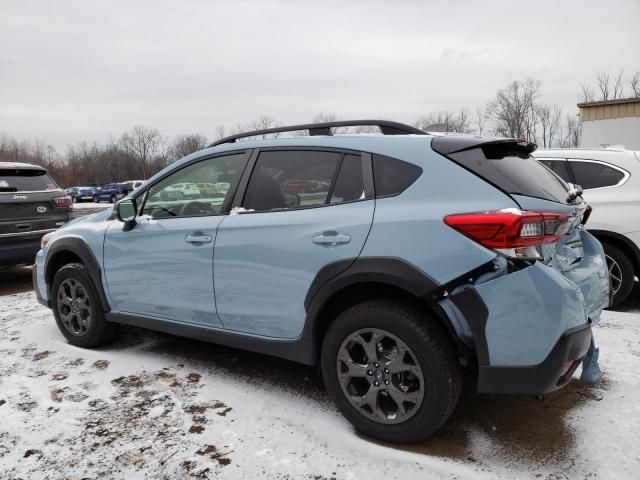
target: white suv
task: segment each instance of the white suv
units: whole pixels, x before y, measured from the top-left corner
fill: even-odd
[[[594,208],[586,227],[603,243],[610,273],[613,305],[618,305],[628,297],[634,287],[634,278],[640,276],[640,153],[622,149],[556,149],[552,150],[539,150],[532,153],[536,158],[568,182],[581,186],[584,191],[583,198]]]

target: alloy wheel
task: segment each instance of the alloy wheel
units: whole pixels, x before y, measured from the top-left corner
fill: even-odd
[[[91,324],[91,305],[86,288],[78,280],[67,278],[60,283],[57,293],[57,310],[65,330],[75,336],[80,336],[85,335]]]
[[[623,276],[621,266],[611,257],[605,254],[609,274],[611,283],[612,295],[615,295],[620,289],[622,285],[622,280]]]
[[[405,342],[389,332],[381,329],[371,328],[356,331],[347,337],[342,343],[339,350],[336,365],[338,378],[344,395],[355,409],[373,421],[385,424],[397,424],[408,420],[418,411],[423,402],[425,390],[423,373],[415,355]]]

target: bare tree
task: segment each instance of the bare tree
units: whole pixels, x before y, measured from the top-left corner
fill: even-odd
[[[610,83],[610,74],[606,72],[600,71],[596,77],[596,83],[601,95],[601,100],[605,101],[609,100],[611,88]]]
[[[591,86],[585,83],[580,83],[579,101],[585,103],[594,101],[594,94],[593,90]]]
[[[485,134],[487,117],[487,111],[481,106],[476,107],[474,118],[476,127],[475,129],[477,134],[481,136]]]
[[[333,122],[338,120],[338,116],[334,113],[328,112],[317,112],[312,118],[312,123],[320,123]]]
[[[610,73],[602,71],[598,72],[596,79],[596,83],[601,95],[601,100],[604,101],[620,99],[624,97],[624,90],[623,71],[622,68],[614,78],[612,78]]]
[[[631,78],[629,84],[631,91],[632,96],[636,98],[640,98],[640,70],[639,72],[635,72],[633,76]]]
[[[536,133],[536,128],[538,121],[537,100],[540,95],[540,81],[532,78],[521,81],[516,80],[497,92],[496,98],[487,105],[488,116],[494,121],[494,128],[497,135],[520,138],[530,141],[535,141]]]
[[[153,158],[160,150],[162,139],[161,134],[157,128],[149,127],[139,125],[133,127],[129,132],[125,132],[121,138],[121,143],[125,151],[141,164],[142,168],[142,174],[144,179],[148,178],[150,171],[150,165]]]
[[[180,135],[174,139],[169,149],[169,156],[175,160],[179,159],[199,150],[206,148],[208,141],[205,135],[197,134]]]
[[[468,133],[470,130],[470,115],[468,110],[463,107],[457,114],[451,111],[441,111],[425,115],[417,119],[414,125],[418,128],[425,131],[442,131],[449,132]]]
[[[612,100],[620,99],[624,97],[624,80],[623,71],[621,68],[617,75],[613,81],[612,90],[612,96],[613,96]]]
[[[557,142],[560,128],[561,128],[561,120],[562,110],[560,106],[556,104],[552,105],[542,105],[538,106],[537,111],[541,132],[541,137],[544,148],[555,146]]]
[[[563,148],[573,148],[578,147],[580,134],[580,130],[581,126],[577,116],[569,114],[565,118],[565,123],[564,127],[560,130],[560,146]]]
[[[227,136],[228,135],[226,129],[224,125],[217,125],[215,131],[214,140],[219,140]]]

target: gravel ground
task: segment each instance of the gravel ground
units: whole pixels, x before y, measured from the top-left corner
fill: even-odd
[[[329,402],[315,369],[264,356],[134,328],[124,328],[117,342],[100,350],[82,350],[67,344],[57,330],[51,312],[36,303],[32,291],[0,297],[0,479],[163,478],[301,478],[314,479],[473,478],[614,479],[636,478],[640,463],[638,440],[640,429],[640,313],[606,312],[595,333],[600,342],[605,379],[597,388],[587,388],[575,379],[568,388],[539,400],[533,397],[477,395],[469,382],[457,410],[441,431],[425,443],[402,446],[381,444],[358,435]]]

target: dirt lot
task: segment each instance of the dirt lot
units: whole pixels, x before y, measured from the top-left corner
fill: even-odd
[[[51,312],[36,303],[32,292],[0,296],[0,479],[35,478],[337,478],[345,479],[394,478],[637,478],[640,456],[637,446],[640,428],[640,314],[607,312],[601,326],[597,327],[606,379],[598,388],[587,388],[577,380],[564,390],[541,399],[529,397],[477,395],[469,382],[459,407],[441,431],[426,443],[403,446],[381,444],[358,435],[336,410],[325,394],[315,369],[256,354],[127,327],[114,345],[98,350],[83,350],[68,345],[57,331]]]

